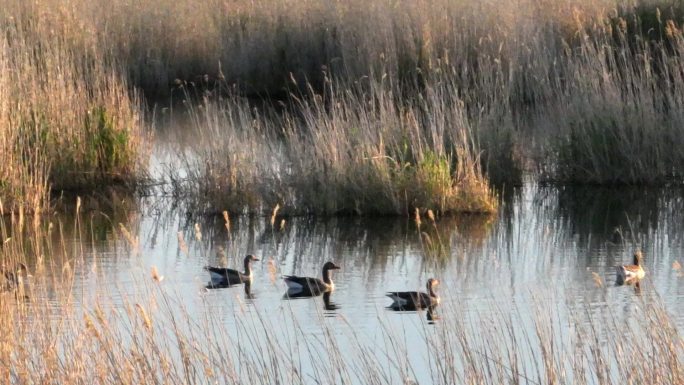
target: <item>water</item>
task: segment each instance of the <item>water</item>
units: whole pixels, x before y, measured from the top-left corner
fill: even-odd
[[[506,197],[498,216],[464,216],[438,219],[434,224],[425,216],[419,229],[412,218],[331,218],[277,218],[272,226],[270,217],[232,218],[229,231],[222,218],[195,217],[174,209],[171,199],[153,198],[137,201],[105,215],[85,202],[82,217],[93,220],[77,223],[64,214],[62,227],[72,242],[65,247],[83,257],[70,261],[76,272],[72,289],[78,301],[88,302],[91,298],[105,298],[115,308],[150,293],[150,270],[154,265],[164,278],[161,284],[171,295],[178,307],[197,320],[213,319],[221,330],[237,339],[248,327],[265,328],[284,341],[335,338],[343,354],[358,354],[355,338],[386,353],[405,354],[412,370],[401,375],[430,383],[431,352],[425,345],[425,335],[437,335],[457,323],[474,336],[484,335],[502,319],[515,329],[534,336],[534,319],[541,315],[558,321],[557,338],[562,342],[577,328],[606,313],[619,322],[636,316],[650,302],[662,302],[678,328],[684,327],[684,273],[673,264],[684,261],[682,191],[630,189],[552,189],[529,184]],[[330,259],[342,267],[333,276],[336,288],[327,302],[322,298],[287,299],[282,275],[320,276],[321,266]],[[439,277],[442,302],[431,319],[426,312],[396,312],[386,308],[392,302],[384,293],[397,290],[423,290],[428,277]],[[240,269],[245,254],[254,254],[262,260],[253,264],[253,282],[248,294],[242,286],[218,289],[206,289],[209,276],[202,266],[223,264]],[[631,255],[636,248],[644,250],[647,275],[638,292],[633,286],[614,286],[616,264],[631,263]],[[119,222],[140,239],[138,248],[121,239]],[[609,341],[621,332],[609,329],[600,337]],[[530,368],[539,357],[526,357],[524,365]],[[385,338],[389,331],[396,338],[399,348]],[[302,370],[314,371],[314,362]]]

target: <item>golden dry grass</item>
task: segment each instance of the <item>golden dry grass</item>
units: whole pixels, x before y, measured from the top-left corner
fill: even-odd
[[[135,179],[141,171],[142,161],[139,155],[146,150],[139,103],[134,93],[130,92],[125,81],[94,45],[89,47],[75,40],[69,31],[58,31],[38,4],[12,7],[13,2],[6,2],[0,14],[0,29],[4,33],[0,43],[0,79],[2,98],[0,114],[0,198],[6,211],[17,210],[39,210],[44,207],[50,187],[57,189],[78,189],[105,184],[126,182]],[[58,7],[53,10],[55,14],[64,16],[65,28],[76,27],[79,23],[67,12]]]
[[[233,186],[227,194],[249,208],[297,201],[295,212],[409,212],[411,206],[460,211],[492,211],[488,182],[521,183],[524,170],[534,171],[541,180],[565,183],[620,184],[662,184],[683,182],[684,134],[678,124],[684,116],[683,79],[682,6],[659,1],[524,1],[515,3],[456,1],[353,0],[348,2],[211,0],[199,3],[186,0],[153,2],[61,0],[34,2],[2,0],[0,21],[3,32],[1,125],[3,166],[0,172],[0,194],[6,207],[38,207],[49,188],[75,188],[119,182],[142,171],[140,154],[146,154],[137,90],[152,98],[225,99],[214,108],[240,110],[246,107],[229,93],[284,100],[291,115],[270,123],[263,112],[253,123],[247,115],[238,135],[223,127],[203,128],[214,139],[236,134],[234,141],[250,141],[250,135],[285,136],[285,160],[304,170],[311,170],[307,183],[261,173],[263,165],[255,157],[273,152],[272,143],[257,143],[255,151],[238,151],[226,165],[210,165],[220,185]],[[390,141],[396,147],[411,125],[445,134],[446,146],[424,136],[410,145],[421,149],[404,164],[395,150],[381,149]],[[353,159],[334,158],[341,149],[355,146],[354,130],[367,130]],[[331,190],[320,203],[304,193],[318,183]],[[286,192],[269,192],[256,178],[284,181]],[[381,195],[382,208],[369,209],[359,191]],[[442,162],[450,163],[445,177],[431,171]],[[371,187],[357,178],[385,180]],[[413,175],[404,175],[407,162]],[[217,199],[211,205],[224,209]]]

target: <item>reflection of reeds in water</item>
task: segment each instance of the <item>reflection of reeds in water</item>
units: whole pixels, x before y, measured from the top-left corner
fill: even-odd
[[[632,232],[643,233],[656,224],[665,211],[661,209],[666,202],[676,202],[681,193],[674,190],[663,189],[657,190],[644,190],[644,188],[625,187],[617,189],[613,188],[591,188],[574,186],[556,190],[552,190],[553,199],[557,199],[557,204],[550,205],[556,212],[551,214],[568,220],[572,231],[578,234],[584,239],[590,237],[620,245],[624,242],[634,241]]]
[[[674,261],[672,265],[672,269],[676,272],[678,277],[684,277],[684,271],[682,271],[682,267],[679,261]]]
[[[459,215],[437,218],[432,210],[427,210],[425,214],[429,221],[427,225],[422,225],[420,211],[416,208],[414,218],[419,242],[422,248],[424,255],[434,261],[446,262],[456,253],[460,257],[464,257],[465,247],[481,247],[489,235],[496,216],[485,216]]]
[[[200,241],[202,240],[202,236],[201,227],[199,223],[195,223],[194,228],[195,239],[198,241]]]
[[[139,245],[139,241],[138,237],[133,235],[124,225],[120,223],[119,225],[119,229],[121,232],[124,238],[127,242],[131,250],[133,255],[137,255],[140,251]]]
[[[153,280],[157,282],[161,282],[164,278],[164,276],[160,275],[156,266],[152,266],[151,271],[151,276]]]
[[[268,261],[268,271],[270,282],[275,285],[275,284],[278,279],[278,271],[276,263],[274,259],[270,258]]]
[[[0,301],[0,377],[10,383],[111,384],[170,383],[333,383],[394,384],[406,381],[447,384],[459,383],[474,384],[528,383],[547,384],[597,384],[620,383],[678,384],[684,382],[684,369],[681,364],[684,345],[674,324],[661,304],[638,302],[628,318],[618,318],[608,310],[586,309],[586,314],[561,308],[549,309],[541,299],[530,313],[511,304],[487,314],[469,313],[469,317],[463,318],[463,307],[455,297],[443,302],[438,309],[440,319],[429,325],[423,314],[378,315],[382,326],[373,336],[345,320],[343,307],[333,321],[324,319],[324,314],[308,314],[302,322],[290,304],[285,304],[277,324],[255,307],[234,313],[234,328],[226,328],[212,311],[198,313],[178,298],[176,292],[154,267],[135,295],[125,296],[120,304],[110,303],[109,294],[116,294],[115,283],[101,276],[99,284],[105,291],[95,296],[79,297],[70,288],[75,273],[72,267],[56,270],[37,262],[30,265],[36,281],[28,287],[26,298],[4,294]],[[3,259],[21,261],[37,247],[30,243],[16,244],[11,239],[3,247]],[[399,322],[397,318],[416,320],[414,325]],[[264,231],[271,232],[270,223],[265,219]],[[77,262],[78,258],[66,254],[64,259]],[[33,234],[32,238],[39,239],[45,235]]]
[[[223,211],[222,213],[224,220],[225,224],[224,225],[228,234],[230,234],[230,217],[228,212],[227,211]]]

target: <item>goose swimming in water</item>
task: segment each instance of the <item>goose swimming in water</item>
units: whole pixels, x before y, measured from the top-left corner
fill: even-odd
[[[325,292],[334,290],[334,284],[331,277],[331,270],[336,270],[341,268],[330,261],[324,264],[322,271],[322,275],[323,279],[309,277],[289,276],[283,276],[284,280],[288,287],[288,292],[308,292],[312,295],[317,295]]]
[[[421,309],[433,307],[440,303],[440,299],[434,289],[440,283],[438,279],[430,278],[427,282],[427,293],[423,292],[410,291],[404,292],[389,292],[385,295],[394,301],[390,307],[392,308],[415,309]]]
[[[25,264],[21,263],[17,263],[13,268],[7,268],[4,266],[0,266],[0,273],[4,278],[5,282],[0,286],[0,291],[9,291],[18,288],[22,277],[28,275],[28,270]]]
[[[641,266],[641,262],[643,258],[643,253],[638,249],[633,256],[633,265],[616,266],[617,274],[617,284],[621,284],[628,283],[640,280],[645,276],[645,272]]]
[[[210,286],[223,287],[240,284],[250,281],[252,280],[251,262],[259,261],[260,260],[251,254],[244,257],[244,272],[240,272],[234,269],[218,267],[206,266],[203,268],[210,273],[211,281]]]

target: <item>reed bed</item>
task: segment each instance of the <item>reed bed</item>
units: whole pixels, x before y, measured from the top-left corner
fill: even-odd
[[[552,153],[547,161],[553,169],[549,179],[575,184],[635,184],[658,185],[681,182],[682,176],[679,165],[684,159],[684,153],[678,149],[684,139],[684,132],[679,124],[684,107],[679,89],[683,86],[681,53],[684,48],[679,22],[682,10],[678,8],[642,8],[632,14],[616,16],[594,29],[581,31],[579,36],[592,42],[575,48],[563,65],[567,78],[558,84],[560,102],[551,109],[555,120],[541,125],[542,129],[553,132],[549,147]]]
[[[140,102],[111,62],[98,51],[94,42],[90,45],[74,40],[73,34],[63,30],[74,26],[57,29],[38,4],[17,4],[7,1],[0,13],[0,29],[4,33],[0,43],[0,83],[2,87],[2,104],[0,111],[0,200],[7,212],[14,210],[37,211],[45,208],[50,189],[91,189],[100,185],[121,184],[129,183],[141,177],[144,171],[143,153],[147,144],[142,124]],[[72,15],[63,12],[66,7],[56,7],[53,12],[67,17]]]
[[[681,97],[682,10],[680,5],[656,1],[578,2],[525,2],[505,5],[494,2],[419,2],[389,1],[332,3],[306,2],[206,3],[187,11],[183,2],[165,3],[152,10],[140,5],[134,11],[142,15],[191,13],[192,17],[147,26],[146,40],[151,35],[159,42],[144,55],[132,53],[145,44],[132,44],[119,56],[127,58],[127,68],[134,73],[134,82],[153,94],[176,91],[179,84],[190,84],[209,93],[222,88],[221,83],[236,84],[243,94],[289,100],[292,94],[326,93],[327,78],[344,79],[335,86],[354,92],[357,82],[369,77],[376,82],[383,78],[397,98],[410,104],[412,96],[448,85],[449,95],[458,95],[477,150],[479,166],[492,183],[521,184],[523,170],[532,171],[541,180],[566,184],[681,184],[682,151],[677,150],[684,137],[678,125],[683,111]],[[109,12],[115,15],[128,8],[114,2]],[[199,50],[207,60],[203,66],[197,59]],[[115,42],[124,40],[123,35],[110,36]],[[434,105],[450,103],[448,96]]]
[[[0,15],[5,36],[3,52],[3,166],[0,188],[6,207],[36,207],[50,186],[54,189],[88,187],[103,183],[119,183],[142,173],[145,150],[138,91],[151,100],[177,101],[184,98],[197,109],[207,97],[217,118],[193,118],[207,127],[192,127],[211,142],[223,142],[225,136],[235,135],[231,142],[250,142],[252,149],[237,149],[228,167],[223,162],[224,153],[211,149],[193,155],[202,166],[194,187],[203,206],[255,212],[278,203],[297,213],[410,213],[413,206],[445,211],[493,211],[490,184],[520,185],[525,171],[540,180],[568,184],[681,184],[684,134],[678,124],[684,114],[682,64],[682,6],[662,1],[524,1],[513,4],[485,1],[407,1],[293,2],[209,0],[200,4],[187,0],[154,2],[49,0],[37,3],[3,0]],[[244,96],[285,104],[285,116],[275,117],[272,111],[240,112],[248,121],[226,122],[226,111],[246,110]],[[265,164],[257,155],[283,163],[277,166]],[[318,197],[310,192],[318,185],[326,190]],[[398,149],[405,138],[411,154]]]
[[[282,214],[390,214],[407,216],[416,208],[431,209],[441,213],[460,212],[491,213],[496,210],[497,200],[481,170],[478,145],[460,99],[451,93],[451,84],[428,88],[424,94],[409,102],[398,101],[391,87],[371,80],[370,85],[351,90],[330,80],[327,94],[313,92],[300,98],[293,95],[293,102],[278,114],[272,111],[259,112],[250,108],[246,101],[235,98],[228,102],[216,102],[206,99],[201,108],[192,111],[194,129],[203,137],[185,154],[183,171],[188,173],[186,191],[200,186],[196,207],[212,213],[224,208],[232,212],[267,213],[278,204]]]

